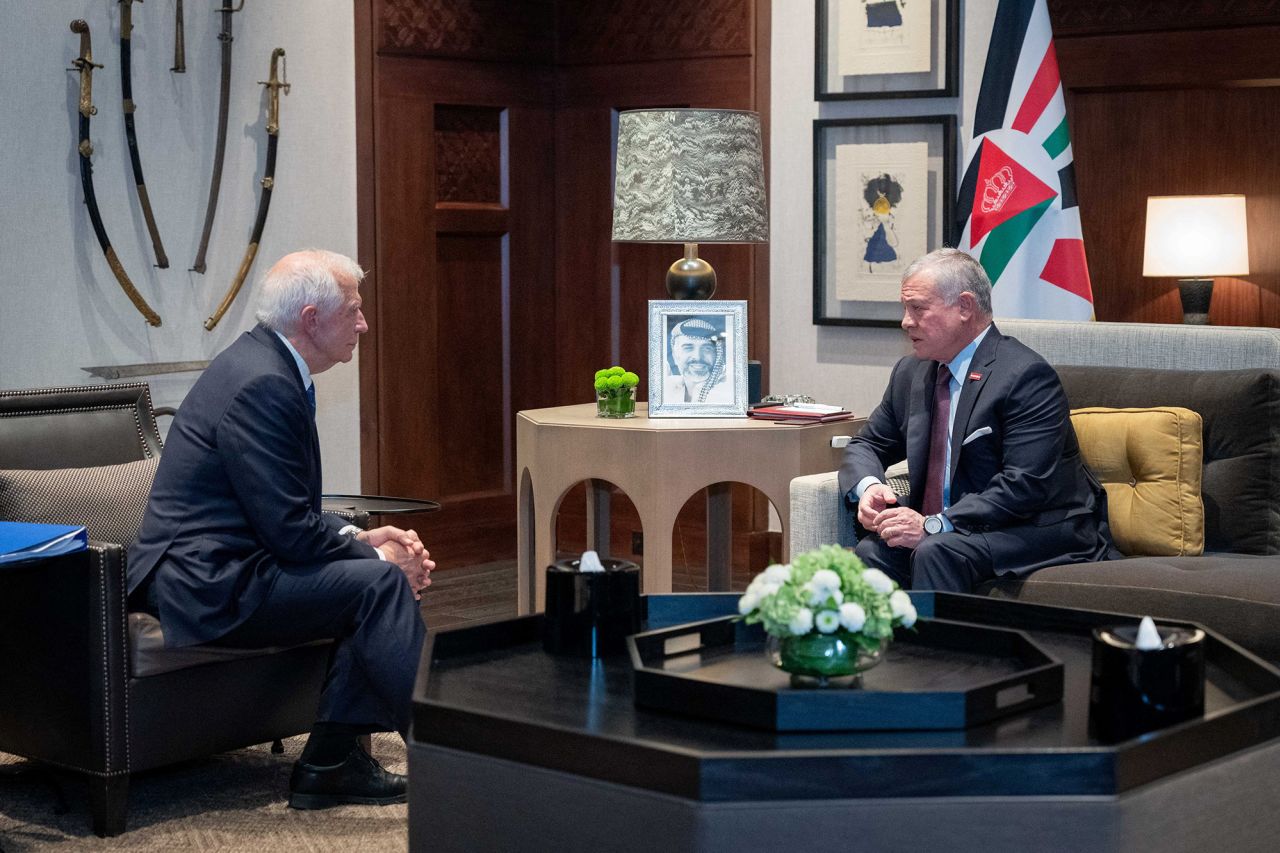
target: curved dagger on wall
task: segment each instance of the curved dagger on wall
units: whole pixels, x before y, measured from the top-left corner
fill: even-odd
[[[119,0],[121,8],[120,43],[120,60],[124,121],[135,186],[144,218],[154,249],[157,267],[167,269],[169,264],[158,230],[145,183],[137,141],[134,117],[136,107],[132,97],[131,74],[131,34],[132,30],[131,9],[133,3],[143,0]]]
[[[224,315],[238,294],[256,257],[268,212],[274,184],[279,128],[279,95],[281,90],[288,94],[291,87],[287,80],[278,75],[278,63],[285,58],[285,49],[276,47],[271,54],[269,80],[259,82],[268,88],[268,112],[266,130],[268,137],[267,157],[256,219],[244,256],[234,279],[218,308],[204,323],[205,330],[212,331]],[[283,70],[287,79],[287,64]]]
[[[112,247],[101,218],[93,185],[91,156],[93,149],[90,139],[90,117],[98,112],[92,103],[92,69],[104,67],[93,62],[89,26],[84,20],[78,19],[71,22],[70,30],[80,35],[80,56],[73,61],[72,69],[80,73],[79,126],[79,140],[77,148],[80,160],[80,172],[84,198],[93,228],[109,266],[122,289],[150,325],[160,327],[161,319],[140,294],[125,271]]]
[[[222,0],[222,7],[216,11],[222,15],[221,31],[218,37],[221,42],[221,71],[218,125],[214,161],[202,235],[192,270],[202,274],[206,271],[206,255],[217,204],[224,158],[229,105],[232,49],[232,15],[243,9],[245,0],[241,0],[239,7],[232,7],[233,0]]]

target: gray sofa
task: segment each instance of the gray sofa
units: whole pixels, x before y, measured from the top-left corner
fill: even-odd
[[[1195,621],[1216,630],[1270,660],[1280,661],[1280,329],[1002,320],[997,326],[1043,354],[1059,371],[1072,408],[1182,406],[1203,416],[1203,484],[1205,548],[1203,556],[1132,556],[1119,561],[1045,568],[1022,580],[997,579],[980,587],[976,593],[1048,604],[1099,609]],[[791,489],[790,549],[793,554],[831,541],[851,546],[855,540],[851,515],[842,507],[834,472],[794,479]]]

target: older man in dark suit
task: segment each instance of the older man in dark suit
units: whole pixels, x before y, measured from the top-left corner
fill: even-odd
[[[313,731],[291,777],[291,806],[315,809],[340,803],[404,802],[406,777],[385,772],[358,744],[359,736],[376,731],[407,731],[413,682],[425,631],[416,602],[434,565],[415,533],[388,526],[365,533],[321,513],[321,469],[312,376],[352,358],[359,335],[366,331],[358,286],[364,272],[349,257],[313,249],[283,257],[263,278],[256,325],[215,358],[188,394],[169,432],[140,534],[129,555],[129,586],[133,602],[158,614],[168,646],[207,644],[247,647],[290,645],[322,638],[336,639]]]
[[[884,398],[847,450],[839,475],[840,488],[862,534],[855,551],[868,564],[883,569],[906,588],[968,592],[977,584],[998,575],[1023,575],[1046,565],[1107,559],[1115,554],[1107,524],[1105,492],[1082,462],[1065,395],[1055,371],[1037,353],[999,331],[992,322],[989,279],[978,261],[955,249],[940,249],[917,260],[905,272],[901,289],[904,327],[915,355],[902,358],[894,368]],[[886,467],[906,459],[911,490],[905,506],[884,480]]]

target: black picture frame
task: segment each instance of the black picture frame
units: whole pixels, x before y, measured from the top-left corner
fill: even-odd
[[[959,0],[929,0],[932,27],[930,46],[931,68],[926,72],[847,75],[840,75],[837,70],[838,42],[838,6],[841,0],[816,0],[815,99],[819,101],[922,97],[952,97],[957,95],[959,10]]]
[[[901,319],[897,285],[886,289],[883,299],[863,300],[845,300],[836,297],[835,257],[829,248],[835,238],[835,149],[840,144],[873,145],[901,142],[924,142],[928,144],[927,167],[927,195],[924,252],[955,244],[955,182],[957,121],[954,115],[814,120],[813,129],[814,206],[813,215],[813,323],[817,325],[897,327]],[[906,264],[915,258],[904,258]]]

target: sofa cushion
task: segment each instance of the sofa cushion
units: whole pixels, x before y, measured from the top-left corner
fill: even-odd
[[[127,463],[96,467],[41,470],[0,470],[0,518],[19,521],[84,525],[90,539],[127,545],[136,539],[148,499],[158,461],[159,457]]]
[[[1085,462],[1107,490],[1110,529],[1118,549],[1126,555],[1172,556],[1201,554],[1204,547],[1204,517],[1201,499],[1202,451],[1200,415],[1182,407],[1160,407],[1149,409],[1091,407],[1071,411],[1071,418]]]
[[[1269,660],[1280,661],[1280,635],[1275,626],[1280,623],[1280,560],[1267,556],[1209,553],[1195,557],[1136,557],[1118,561],[1063,565],[1041,569],[1022,579],[997,579],[977,587],[975,593],[1036,603],[1197,622]]]
[[[1225,371],[1191,371],[1123,369],[1108,367],[1061,366],[1057,368],[1072,408],[1181,406],[1201,414],[1203,422],[1203,470],[1201,491],[1204,509],[1206,551],[1280,555],[1280,447],[1280,371],[1272,369]]]
[[[238,648],[210,645],[202,645],[172,648],[166,647],[159,619],[150,614],[141,612],[128,613],[130,673],[134,678],[144,678],[191,667],[224,662],[232,660],[273,655],[292,647],[287,646],[258,648]],[[332,640],[322,639],[299,644],[301,646],[328,645]]]

